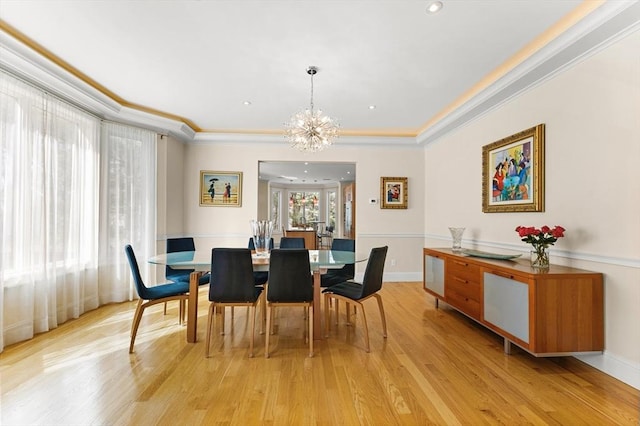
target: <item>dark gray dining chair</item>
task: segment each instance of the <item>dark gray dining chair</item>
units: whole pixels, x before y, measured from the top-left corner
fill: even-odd
[[[321,276],[321,287],[330,287],[330,286],[354,279],[355,273],[355,264],[348,264],[338,269],[328,269],[326,273]],[[339,239],[337,238],[332,240],[331,250],[352,252],[355,253],[355,240],[351,239]]]
[[[273,311],[275,307],[290,306],[303,306],[306,310],[305,319],[308,323],[308,334],[304,333],[309,342],[309,357],[313,357],[313,280],[310,270],[309,250],[303,249],[275,249],[270,253],[269,280],[266,291],[267,321],[265,344],[265,357],[270,357],[269,338],[273,331]]]
[[[205,348],[205,355],[209,358],[211,336],[216,312],[215,308],[219,306],[223,308],[221,314],[221,334],[224,334],[225,326],[225,317],[224,306],[249,306],[250,330],[250,342],[249,357],[253,357],[255,326],[255,316],[256,308],[263,292],[263,287],[255,286],[254,281],[251,251],[247,248],[213,248],[211,258],[211,269],[209,295],[210,304],[209,308]]]
[[[329,309],[331,299],[336,299],[335,308],[338,313],[338,301],[341,300],[347,303],[347,321],[349,321],[349,304],[354,304],[360,307],[359,311],[362,312],[362,318],[364,329],[366,352],[370,352],[369,336],[365,310],[362,302],[372,297],[376,298],[380,312],[383,330],[383,337],[387,338],[387,330],[382,299],[378,293],[382,287],[384,267],[388,246],[372,248],[367,264],[362,284],[352,281],[346,281],[342,283],[334,285],[323,290],[325,300],[324,305],[326,310],[325,317],[325,336],[328,337],[331,314],[331,309]]]
[[[279,249],[305,249],[305,242],[304,238],[300,237],[282,237],[280,241]]]

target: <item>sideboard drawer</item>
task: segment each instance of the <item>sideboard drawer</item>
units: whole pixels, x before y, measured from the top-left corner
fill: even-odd
[[[465,260],[451,259],[447,259],[446,265],[447,271],[447,275],[454,276],[467,281],[470,281],[479,283],[481,280],[480,267],[474,264],[463,261]]]
[[[479,282],[475,281],[471,281],[457,276],[448,277],[446,286],[447,285],[445,293],[448,297],[449,292],[454,292],[462,296],[470,298],[480,302],[481,298],[481,287]]]
[[[458,309],[464,313],[475,319],[480,320],[480,302],[479,300],[457,292],[452,290],[447,289],[446,296],[446,300],[449,304]]]

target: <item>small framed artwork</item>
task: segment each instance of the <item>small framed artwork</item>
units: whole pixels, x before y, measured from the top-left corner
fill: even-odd
[[[240,207],[242,200],[242,172],[229,172],[207,171],[202,170],[200,173],[200,190],[199,197],[201,206],[232,207]]]
[[[381,201],[380,205],[382,209],[407,209],[408,201],[408,177],[381,177],[381,193],[380,197]]]
[[[482,160],[483,173],[482,196],[482,208],[484,213],[503,212],[544,212],[544,158],[545,124],[540,124],[536,126],[487,145],[483,147]]]

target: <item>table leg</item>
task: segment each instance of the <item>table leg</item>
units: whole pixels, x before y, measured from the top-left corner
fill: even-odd
[[[202,271],[195,271],[190,274],[189,296],[188,300],[187,321],[187,342],[194,343],[197,341],[197,323],[198,301],[198,295],[199,281],[203,273]]]
[[[313,336],[314,340],[322,340],[324,333],[322,323],[321,296],[322,298],[321,289],[321,276],[323,271],[318,269],[313,271],[313,285],[314,289],[313,310],[314,310],[313,315],[314,327]]]

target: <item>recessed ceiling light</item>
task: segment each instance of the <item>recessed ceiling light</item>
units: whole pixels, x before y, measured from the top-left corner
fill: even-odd
[[[371,110],[372,110],[376,109],[376,105],[369,105],[368,109],[369,108]]]
[[[247,105],[251,105],[251,102],[249,101],[244,101],[243,104],[249,106]]]
[[[440,1],[432,1],[427,4],[426,12],[429,14],[434,14],[438,12],[442,9],[443,5],[444,4]]]

